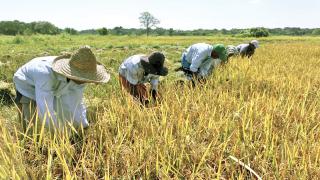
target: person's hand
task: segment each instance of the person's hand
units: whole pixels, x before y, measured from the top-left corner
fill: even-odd
[[[155,100],[156,100],[158,95],[157,91],[153,89],[151,91],[151,95],[154,101]]]
[[[198,75],[198,70],[197,72],[193,72],[189,70],[188,72],[189,76],[190,76],[194,79],[196,79]]]
[[[200,84],[204,84],[208,81],[207,80],[205,77],[201,76],[199,78],[198,76],[198,81]]]

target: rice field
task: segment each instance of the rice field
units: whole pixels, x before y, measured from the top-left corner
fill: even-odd
[[[89,84],[86,88],[84,97],[87,105],[90,128],[84,131],[65,134],[51,134],[42,127],[24,134],[17,120],[17,111],[14,105],[0,105],[0,179],[216,179],[255,179],[253,172],[263,179],[319,179],[320,172],[320,37],[271,37],[259,39],[260,46],[251,60],[233,57],[227,65],[217,68],[209,79],[207,83],[193,88],[177,85],[177,73],[172,70],[179,66],[181,52],[191,44],[199,42],[231,44],[235,45],[247,42],[251,39],[224,36],[214,37],[188,37],[98,36],[71,36],[67,35],[51,36],[0,36],[0,81],[12,84],[12,77],[17,68],[36,56],[57,55],[74,50],[83,45],[90,45],[98,60],[107,67],[112,76],[109,83],[101,85]],[[154,51],[162,51],[166,56],[170,75],[161,79],[160,90],[162,97],[161,103],[149,108],[142,108],[127,94],[121,91],[118,81],[117,68],[126,57],[140,53],[148,54]]]

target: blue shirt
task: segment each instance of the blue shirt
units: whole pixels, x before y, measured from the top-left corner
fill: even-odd
[[[71,80],[68,82],[66,77],[57,73],[52,70],[52,64],[56,56],[49,56],[47,57],[41,57],[35,58],[30,61],[18,69],[14,75],[13,79],[16,89],[23,95],[35,101],[38,109],[39,120],[44,120],[47,127],[53,122],[56,127],[61,127],[67,123],[71,123],[76,127],[82,126],[86,128],[89,124],[86,117],[86,109],[83,100],[83,96],[84,84],[79,85]]]

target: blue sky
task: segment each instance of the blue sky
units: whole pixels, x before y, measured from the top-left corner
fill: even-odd
[[[270,28],[281,27],[304,27],[311,28],[320,27],[320,0],[216,0],[134,0],[2,0],[0,8],[0,21],[9,20],[20,20],[25,22],[40,21],[49,21],[61,28],[70,27],[80,30],[92,28],[98,28],[103,27],[112,28],[116,26],[131,27],[141,27],[138,18],[141,12],[148,11],[161,21],[159,27],[179,29],[196,29],[200,28],[211,29],[215,28],[219,29],[224,28],[229,29],[233,28],[266,27]]]

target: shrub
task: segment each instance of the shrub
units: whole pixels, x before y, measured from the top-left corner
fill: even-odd
[[[97,30],[97,31],[99,35],[108,35],[108,29],[104,27]]]

